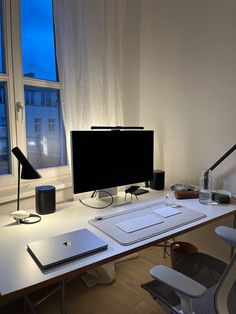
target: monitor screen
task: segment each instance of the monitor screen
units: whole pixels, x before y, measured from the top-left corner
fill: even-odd
[[[152,180],[153,174],[153,131],[145,130],[102,130],[92,131],[71,131],[72,164],[73,190],[74,194],[85,192],[98,190],[137,183]]]

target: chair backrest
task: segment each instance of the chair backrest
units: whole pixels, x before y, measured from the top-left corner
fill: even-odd
[[[236,281],[236,253],[235,251],[217,286],[215,293],[214,300],[216,312],[220,314],[223,313],[225,314],[230,313],[235,313],[235,309],[231,309],[235,302],[230,302],[229,296],[235,300],[236,296],[236,291],[231,289]],[[236,230],[231,228],[225,227],[219,227],[215,229],[217,235],[223,239],[235,249],[236,245]],[[232,290],[235,295],[229,295]]]
[[[235,301],[235,296],[230,296],[232,297],[234,302],[230,302],[229,297],[230,292],[236,280],[236,253],[234,253],[234,254],[230,261],[217,286],[214,299],[215,306],[216,312],[221,314],[222,313],[226,314],[229,313],[235,313],[235,308],[233,311],[232,306],[234,305]]]

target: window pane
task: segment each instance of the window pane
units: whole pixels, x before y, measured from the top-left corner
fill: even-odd
[[[59,90],[53,89],[25,86],[26,123],[27,143],[28,158],[36,169],[60,166],[67,164],[65,134],[60,107],[60,97]]]
[[[21,37],[23,65],[23,75],[27,77],[56,81],[57,79],[57,75],[55,57],[54,32],[53,23],[52,0],[21,0]]]
[[[8,131],[7,120],[6,105],[6,101],[5,84],[0,82],[0,174],[8,174],[10,173],[9,154],[9,148]]]
[[[3,45],[3,2],[4,1],[0,0],[0,71],[1,73],[5,72],[4,65],[3,57],[4,53],[2,52],[4,52]]]

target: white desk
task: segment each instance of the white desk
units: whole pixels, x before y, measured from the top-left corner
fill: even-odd
[[[43,216],[41,222],[32,225],[20,224],[16,224],[7,213],[0,213],[0,245],[1,249],[0,260],[0,293],[2,298],[8,299],[22,295],[54,282],[58,282],[73,274],[79,274],[90,268],[107,262],[129,254],[167,239],[184,233],[227,216],[236,214],[236,205],[223,205],[205,206],[201,205],[197,199],[191,200],[178,200],[177,203],[186,207],[205,213],[207,217],[192,223],[128,246],[123,246],[118,243],[99,230],[88,223],[88,219],[92,219],[96,216],[109,214],[114,212],[125,211],[138,205],[147,204],[152,204],[162,199],[160,192],[154,193],[152,192],[142,196],[138,202],[123,206],[114,208],[108,208],[101,210],[97,210],[86,207],[78,202],[72,202],[58,205],[55,213]],[[61,265],[43,273],[26,250],[26,246],[28,242],[76,230],[84,227],[90,230],[109,244],[108,249],[90,256],[72,261]]]

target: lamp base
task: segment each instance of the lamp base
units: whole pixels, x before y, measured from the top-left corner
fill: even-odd
[[[35,214],[29,213],[24,210],[18,210],[10,213],[10,217],[11,216],[15,219],[17,223],[30,224],[36,223],[40,221],[41,220],[41,216],[37,214]]]

